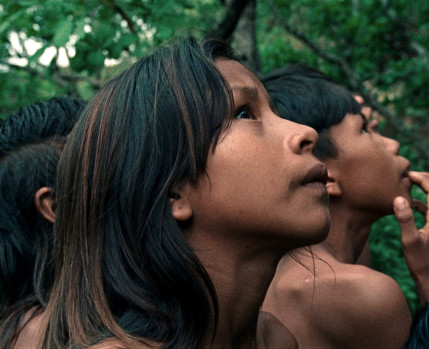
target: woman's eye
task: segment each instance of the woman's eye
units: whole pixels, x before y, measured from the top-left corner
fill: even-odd
[[[254,119],[252,115],[249,111],[245,110],[240,110],[237,114],[236,112],[235,118],[242,119]]]

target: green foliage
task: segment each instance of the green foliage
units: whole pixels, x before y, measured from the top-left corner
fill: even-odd
[[[49,98],[54,94],[66,93],[86,99],[92,97],[94,93],[111,75],[105,72],[108,60],[124,68],[122,62],[130,63],[180,31],[190,31],[201,38],[223,14],[221,2],[214,0],[174,0],[160,1],[146,0],[142,1],[132,0],[46,0],[42,2],[34,0],[5,0],[0,6],[0,79],[8,82],[0,85],[0,117],[23,106],[41,99]],[[66,69],[59,66],[57,60],[60,52],[67,52],[70,66]],[[47,62],[40,59],[52,48],[56,49],[52,60]],[[25,46],[31,41],[41,46],[36,50],[30,50]],[[17,58],[21,58],[21,63],[17,63]]]

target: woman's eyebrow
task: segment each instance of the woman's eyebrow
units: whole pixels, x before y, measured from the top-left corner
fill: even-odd
[[[231,90],[245,96],[253,99],[257,99],[259,96],[259,91],[256,87],[252,86],[253,87],[247,86],[231,86]]]

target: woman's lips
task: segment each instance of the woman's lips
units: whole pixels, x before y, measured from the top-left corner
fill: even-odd
[[[318,190],[327,193],[326,185],[327,181],[327,171],[326,166],[320,163],[318,163],[309,170],[306,175],[303,179],[302,181],[302,185],[306,186],[306,187]]]

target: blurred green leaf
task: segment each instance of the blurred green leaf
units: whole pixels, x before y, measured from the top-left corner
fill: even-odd
[[[59,22],[56,28],[55,34],[52,40],[52,44],[57,47],[61,47],[65,45],[68,41],[73,31],[73,24],[71,20],[70,19],[66,19]]]

